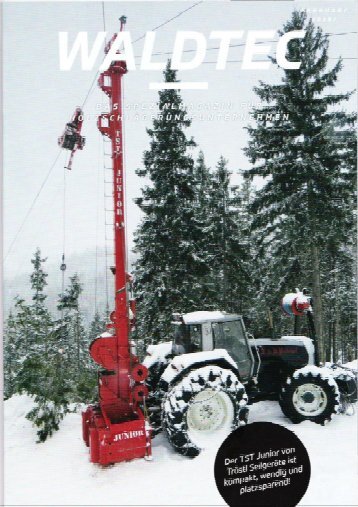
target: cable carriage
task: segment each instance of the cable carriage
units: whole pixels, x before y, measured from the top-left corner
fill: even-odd
[[[74,154],[78,150],[82,150],[85,144],[85,137],[81,136],[81,132],[83,120],[83,113],[81,108],[77,107],[73,116],[72,121],[67,123],[63,134],[58,139],[58,145],[62,148],[71,151],[69,162],[65,168],[71,171]]]

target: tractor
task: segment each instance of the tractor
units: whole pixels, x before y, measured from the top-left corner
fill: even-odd
[[[354,371],[335,364],[324,367],[319,365],[312,313],[311,299],[306,293],[298,291],[285,296],[282,303],[283,312],[291,316],[307,316],[311,336],[287,336],[255,339],[247,333],[242,316],[218,311],[201,311],[173,316],[173,341],[149,346],[143,364],[148,368],[149,374],[146,382],[149,394],[147,406],[154,435],[164,430],[169,441],[176,451],[187,456],[195,456],[207,446],[220,441],[235,428],[248,422],[249,404],[266,399],[277,399],[284,415],[294,423],[308,420],[323,425],[330,420],[334,413],[348,413],[357,399],[357,389]]]

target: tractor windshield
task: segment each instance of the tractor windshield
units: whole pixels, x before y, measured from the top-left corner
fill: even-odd
[[[193,325],[175,324],[174,330],[174,339],[175,353],[181,354],[186,353],[197,352],[201,350],[201,324]]]
[[[247,342],[244,328],[240,320],[235,320],[219,323],[213,323],[214,339],[215,348],[221,348],[226,350],[230,354],[237,364],[240,375],[243,380],[245,380],[250,377],[253,361],[249,346]]]
[[[176,354],[182,354],[186,352],[188,348],[190,339],[189,337],[188,326],[181,324],[175,323],[174,328],[174,339],[173,346],[174,344],[173,352]]]

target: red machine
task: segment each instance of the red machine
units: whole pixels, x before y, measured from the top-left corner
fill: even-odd
[[[83,120],[83,113],[81,108],[77,107],[73,116],[71,122],[67,123],[64,131],[63,135],[58,138],[58,144],[63,148],[71,151],[70,158],[68,163],[66,167],[69,170],[71,170],[74,155],[77,150],[82,150],[85,144],[85,138],[81,136],[81,132]]]
[[[91,357],[104,369],[99,372],[98,386],[99,390],[99,404],[90,405],[82,415],[83,438],[90,451],[91,462],[106,465],[136,458],[151,457],[151,429],[140,406],[145,403],[148,392],[147,388],[143,383],[147,376],[147,370],[131,352],[130,334],[133,323],[133,306],[129,300],[129,291],[130,277],[126,272],[125,226],[124,201],[123,135],[122,120],[122,77],[127,71],[125,63],[120,61],[114,61],[105,72],[100,75],[98,82],[99,86],[110,99],[110,113],[99,115],[98,124],[99,131],[111,140],[113,173],[115,257],[115,266],[112,271],[115,277],[115,309],[111,315],[112,323],[107,326],[111,332],[103,334],[92,342],[90,349]],[[106,54],[115,39],[116,33],[105,48]],[[126,18],[122,16],[120,30],[122,31]]]

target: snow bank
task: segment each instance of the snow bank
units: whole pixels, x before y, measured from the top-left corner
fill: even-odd
[[[67,414],[61,425],[61,430],[43,444],[36,444],[36,430],[24,416],[32,407],[32,400],[25,396],[15,396],[5,402],[5,505],[81,505],[93,506],[98,505],[128,506],[133,505],[224,505],[223,501],[216,489],[213,472],[216,450],[209,450],[192,460],[174,453],[162,434],[153,440],[153,461],[137,460],[104,468],[89,463],[88,450],[81,440],[81,414]],[[304,506],[357,505],[356,475],[357,421],[355,416],[337,416],[325,428],[308,422],[293,426],[282,414],[277,402],[265,401],[251,406],[249,422],[268,421],[280,424],[295,432],[305,445],[310,456],[312,468],[312,478],[309,488],[300,505]]]
[[[358,361],[357,359],[351,362],[349,362],[343,365],[344,366],[350,368],[354,370],[358,370]]]
[[[61,430],[43,444],[36,444],[36,430],[25,418],[25,413],[32,407],[32,400],[25,397],[15,397],[5,401],[5,505],[86,505],[90,506],[105,505],[127,506],[132,505],[165,505],[176,504],[191,505],[207,503],[223,504],[212,477],[214,455],[203,455],[197,460],[191,460],[175,453],[162,434],[153,440],[153,461],[136,460],[119,464],[106,468],[102,468],[89,462],[88,450],[83,443],[81,433],[81,414],[67,414],[61,425]],[[198,477],[198,481],[193,481],[193,477]],[[201,486],[206,483],[205,490]]]
[[[5,401],[6,412],[5,417],[13,421],[12,427],[14,427],[18,424],[22,424],[26,420],[31,427],[31,422],[27,421],[25,418],[25,416],[35,405],[33,398],[27,395],[17,395],[19,394],[13,396],[9,399]]]

